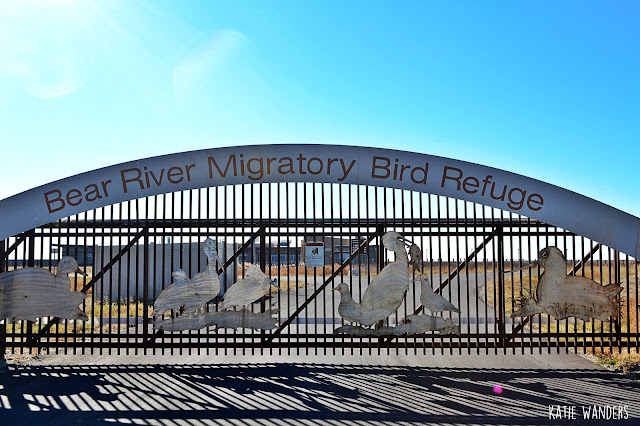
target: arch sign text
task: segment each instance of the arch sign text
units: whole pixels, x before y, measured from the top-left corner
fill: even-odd
[[[279,182],[308,182],[358,184],[395,188],[436,194],[474,202],[513,212],[563,228],[618,249],[637,258],[640,254],[639,243],[640,219],[611,207],[573,192],[543,182],[505,171],[462,161],[424,154],[384,149],[329,145],[255,145],[194,151],[149,158],[103,168],[53,182],[0,201],[0,240],[46,223],[99,207],[147,196],[197,188],[248,183]]]

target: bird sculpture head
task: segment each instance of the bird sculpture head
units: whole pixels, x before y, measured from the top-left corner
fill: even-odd
[[[566,260],[564,255],[561,250],[554,246],[550,246],[543,249],[539,251],[539,257],[537,262],[540,266],[544,268],[553,265],[566,265]]]
[[[271,280],[270,281],[271,285],[275,287],[280,291],[282,291],[278,284],[278,280],[279,279],[275,278]]]
[[[67,256],[63,256],[59,262],[57,266],[57,271],[56,275],[61,276],[65,276],[70,273],[77,273],[81,275],[86,275],[79,267],[77,261],[73,257]]]
[[[393,231],[389,231],[384,234],[382,238],[382,242],[385,248],[392,251],[396,252],[401,251],[405,251],[407,246],[409,246],[409,244],[405,238],[397,232]]]
[[[245,273],[245,276],[249,276],[257,274],[261,272],[261,270],[259,266],[255,264],[251,263],[252,264],[249,264]]]
[[[415,279],[415,281],[420,281],[422,285],[426,285],[431,286],[430,281],[427,275],[423,273],[419,274],[416,274]]]
[[[213,239],[207,238],[204,242],[204,252],[207,257],[209,262],[216,266],[213,262],[216,261],[222,266],[224,264],[221,260],[217,252],[215,247],[216,243]]]
[[[348,286],[344,283],[341,283],[332,289],[335,291],[337,291],[341,294],[346,294],[344,293],[350,294],[350,291]]]
[[[507,271],[504,273],[510,273],[519,271],[525,269],[536,267],[540,267],[546,270],[551,267],[557,270],[561,270],[566,269],[566,259],[561,250],[553,246],[548,246],[539,251],[538,259],[530,263],[518,268]]]

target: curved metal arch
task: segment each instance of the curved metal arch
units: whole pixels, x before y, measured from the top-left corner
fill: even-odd
[[[473,202],[509,211],[560,227],[602,243],[638,258],[640,254],[640,218],[571,191],[527,177],[495,168],[443,157],[396,150],[350,146],[293,144],[289,145],[260,145],[218,148],[186,152],[148,158],[106,167],[53,182],[24,192],[0,201],[0,240],[53,221],[96,208],[148,196],[198,188],[251,183],[302,182],[358,184],[394,188],[435,194]]]

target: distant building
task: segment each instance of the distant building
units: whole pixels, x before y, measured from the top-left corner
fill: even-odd
[[[70,256],[77,260],[79,266],[93,266],[94,252],[94,246],[52,244],[55,252],[56,247],[58,249],[57,258],[58,261],[62,256]]]
[[[340,264],[350,257],[366,239],[363,237],[357,238],[323,237],[320,239],[316,237],[305,237],[301,242],[303,255],[301,260],[304,261],[304,248],[305,242],[323,242],[325,254],[325,265],[336,264]],[[376,245],[367,245],[358,256],[353,259],[352,264],[375,264],[377,261],[377,255],[378,249]]]
[[[317,237],[309,236],[301,239],[298,246],[291,246],[290,241],[280,241],[276,243],[272,242],[265,249],[265,255],[266,263],[270,265],[292,266],[304,261],[304,252],[305,242],[310,241],[319,241],[324,243],[324,261],[325,265],[337,264],[341,263],[350,257],[352,252],[356,250],[359,245],[366,238],[352,239],[326,236],[319,239]],[[241,255],[239,261],[242,262],[260,264],[262,249],[260,244],[254,244],[246,249]],[[377,262],[377,255],[378,249],[376,245],[369,245],[353,260],[352,264],[360,264],[368,262],[373,263]]]

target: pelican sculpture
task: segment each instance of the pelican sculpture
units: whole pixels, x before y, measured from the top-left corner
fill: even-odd
[[[177,269],[172,272],[172,284],[162,290],[155,301],[153,315],[158,316],[171,309],[178,309],[184,306],[184,311],[187,315],[192,314],[201,308],[204,304],[218,296],[220,292],[221,286],[217,271],[216,261],[222,266],[223,264],[215,248],[215,241],[208,237],[204,242],[204,252],[207,258],[207,265],[204,271],[197,273],[194,277],[190,279],[187,273],[181,269]]]
[[[71,281],[68,274],[73,273],[85,274],[79,269],[77,261],[73,257],[63,256],[57,265],[56,274],[42,268],[28,267],[0,273],[0,319],[7,318],[14,320],[34,320],[39,317],[54,316],[59,318],[88,320],[87,315],[78,308],[83,299],[87,297],[85,293],[77,291],[70,291]]]
[[[406,248],[408,244],[403,236],[391,230],[383,235],[382,242],[385,248],[395,253],[395,260],[384,267],[378,275],[370,282],[363,295],[360,304],[354,301],[347,285],[342,283],[333,289],[340,293],[340,303],[338,307],[338,313],[347,321],[365,326],[370,326],[385,319],[398,309],[404,299],[409,283],[409,262]]]
[[[619,283],[613,283],[604,286],[587,277],[567,275],[567,262],[562,252],[556,247],[551,246],[543,249],[539,252],[539,260],[525,267],[540,265],[544,270],[539,279],[534,296],[524,294],[519,301],[518,309],[512,313],[512,317],[519,316],[528,316],[540,313],[546,313],[560,320],[573,316],[588,321],[593,318],[608,322],[610,317],[617,317],[619,313],[619,306],[617,298],[622,289]]]
[[[226,309],[238,306],[243,306],[254,302],[266,294],[270,288],[272,283],[268,276],[262,271],[258,265],[250,264],[248,267],[245,278],[240,280],[234,284],[225,292],[221,308]]]

